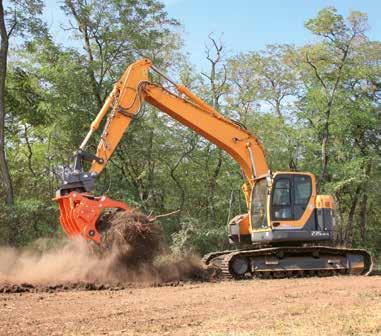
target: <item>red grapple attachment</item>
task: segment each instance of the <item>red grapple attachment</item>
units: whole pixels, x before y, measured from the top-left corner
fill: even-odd
[[[60,210],[60,222],[67,236],[72,237],[82,235],[85,239],[94,241],[99,244],[101,239],[101,235],[98,231],[96,227],[97,220],[105,209],[115,208],[124,210],[130,212],[133,210],[127,206],[127,204],[122,202],[113,200],[105,196],[97,197],[86,193],[72,192],[67,195],[56,197],[54,200],[58,202]]]

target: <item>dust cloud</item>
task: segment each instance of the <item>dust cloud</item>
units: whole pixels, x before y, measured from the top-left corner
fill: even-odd
[[[60,242],[59,247],[53,248],[42,252],[34,248],[27,248],[19,249],[7,247],[0,248],[0,282],[10,282],[14,283],[27,282],[41,284],[65,282],[90,281],[106,281],[109,277],[108,270],[111,258],[101,258],[93,253],[87,242],[79,238],[75,240]]]
[[[92,242],[88,242],[81,238],[61,241],[48,248],[38,248],[45,243],[42,239],[28,248],[0,247],[0,283],[28,283],[42,285],[84,282],[109,284],[118,283],[149,282],[162,283],[174,281],[193,280],[206,280],[204,270],[199,258],[192,256],[177,256],[172,254],[165,242],[161,229],[157,224],[150,222],[147,217],[139,214],[128,214],[120,212],[107,219],[107,223],[112,223],[103,236],[102,242],[99,246]]]

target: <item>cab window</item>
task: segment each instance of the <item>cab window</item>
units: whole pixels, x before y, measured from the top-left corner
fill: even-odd
[[[304,176],[300,175],[298,176],[294,176],[293,181],[294,179],[294,219],[299,219],[303,214],[305,210],[309,200],[311,196],[312,191],[311,178],[308,176]]]
[[[252,227],[255,229],[261,229],[267,227],[267,201],[268,191],[266,179],[265,178],[260,180],[256,183],[252,192],[251,205]]]
[[[290,185],[291,187],[291,182],[289,178],[281,178],[277,179],[273,193],[273,198],[272,202],[273,208],[273,218],[278,220],[283,219],[287,219],[292,218],[291,203],[291,192]]]
[[[272,194],[272,209],[271,214],[272,220],[298,220],[303,214],[307,206],[312,193],[312,182],[310,176],[304,175],[291,174],[287,176],[279,176],[275,178]]]
[[[295,189],[294,187],[295,193],[295,204],[300,205],[306,205],[308,202],[311,195],[312,189],[310,178],[309,176],[295,176],[294,179],[294,183]]]

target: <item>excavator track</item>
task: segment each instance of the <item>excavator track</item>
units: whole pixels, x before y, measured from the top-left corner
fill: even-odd
[[[271,278],[285,278],[319,276],[320,277],[342,275],[368,275],[372,272],[373,264],[370,254],[365,250],[360,249],[338,248],[323,246],[310,246],[308,247],[274,247],[254,249],[216,252],[207,254],[203,259],[205,265],[211,265],[219,270],[220,274],[223,279],[242,279],[255,277],[268,279]]]
[[[231,253],[238,251],[240,250],[226,250],[224,251],[212,252],[205,255],[203,257],[201,260],[205,265],[209,265],[210,261],[215,258]]]

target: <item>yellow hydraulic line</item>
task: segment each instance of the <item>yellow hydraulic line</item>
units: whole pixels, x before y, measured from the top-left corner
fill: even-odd
[[[114,95],[118,89],[117,86],[114,86],[113,90],[112,90],[98,114],[90,126],[90,129],[80,146],[79,148],[83,151],[85,147],[92,134],[99,128],[100,124],[105,116],[107,114],[110,107],[114,100]]]
[[[114,87],[110,94],[107,98],[103,106],[99,112],[97,116],[91,124],[90,128],[93,132],[97,130],[99,128],[100,124],[104,117],[107,113],[114,99],[114,94],[116,93],[117,89],[117,88],[115,85]]]
[[[252,151],[251,144],[249,141],[247,144],[246,142],[246,146],[248,150],[251,164],[252,169],[252,173],[254,180],[257,177],[256,174],[257,176],[256,172],[254,156]]]
[[[176,84],[176,89],[181,93],[185,95],[189,98],[195,103],[203,109],[211,113],[215,113],[216,111],[210,106],[205,102],[194,94],[186,87],[182,85]]]
[[[155,66],[151,65],[151,69],[158,73],[158,74],[164,78],[173,85],[175,86],[175,87],[178,91],[186,96],[190,99],[197,105],[203,109],[211,113],[215,113],[216,111],[210,106],[205,102],[194,94],[186,87],[183,85],[178,84],[157,68]]]

